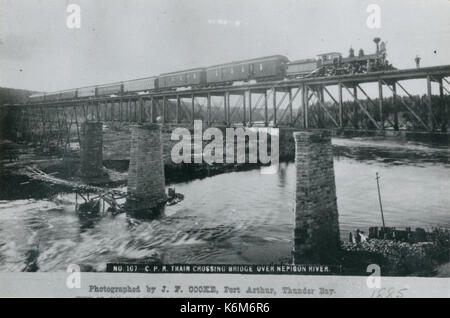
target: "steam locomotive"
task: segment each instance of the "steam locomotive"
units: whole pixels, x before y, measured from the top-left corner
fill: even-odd
[[[380,38],[375,38],[376,50],[374,54],[366,55],[362,49],[355,55],[353,48],[350,49],[348,58],[339,53],[335,52],[320,54],[316,58],[293,61],[282,55],[276,55],[234,62],[212,66],[162,74],[157,76],[110,84],[86,87],[49,93],[40,93],[29,96],[31,102],[51,101],[81,98],[91,98],[103,96],[118,96],[133,93],[174,90],[187,87],[196,88],[229,85],[237,82],[282,80],[296,78],[336,76],[350,74],[355,74],[394,69],[386,58],[386,46],[384,42],[380,42]]]
[[[356,56],[353,48],[350,48],[348,57],[343,57],[341,53],[335,52],[319,54],[316,59],[309,59],[290,62],[288,65],[286,74],[288,78],[311,76],[321,77],[328,76],[337,76],[341,75],[366,73],[378,71],[391,70],[395,69],[386,58],[387,54],[386,49],[386,45],[383,41],[382,43],[380,38],[375,38],[374,41],[376,45],[376,53],[366,55],[361,48]]]

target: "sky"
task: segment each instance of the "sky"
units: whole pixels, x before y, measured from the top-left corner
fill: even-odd
[[[0,86],[45,91],[51,91],[126,80],[155,75],[168,72],[275,54],[285,55],[291,60],[314,57],[319,53],[337,51],[347,55],[351,45],[356,49],[363,48],[367,54],[374,51],[373,38],[377,36],[387,42],[388,59],[398,68],[413,68],[415,55],[422,57],[421,66],[450,64],[450,0],[444,0],[339,0],[116,0],[0,0]],[[81,27],[69,29],[65,23],[69,15],[66,11],[69,4],[79,4],[81,11]],[[380,28],[368,28],[366,21],[369,15],[367,8],[372,3],[380,6]]]

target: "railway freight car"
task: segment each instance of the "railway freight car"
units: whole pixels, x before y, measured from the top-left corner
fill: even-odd
[[[250,68],[252,72],[252,78],[257,80],[276,79],[283,79],[286,74],[286,66],[289,61],[287,57],[280,55],[275,55],[273,56],[265,57],[252,60],[251,63]]]
[[[204,68],[199,68],[177,72],[168,73],[162,74],[158,77],[157,82],[157,87],[160,89],[174,88],[178,87],[199,86],[204,86],[206,83],[206,73]]]
[[[144,78],[133,80],[123,82],[123,93],[140,92],[153,90],[156,88],[155,83],[157,77],[147,77],[149,78]]]
[[[243,81],[251,79],[251,75],[250,68],[251,64],[247,62],[234,62],[232,63],[222,64],[209,67],[206,70],[206,80],[208,84],[221,84],[229,82],[238,81]]]
[[[212,85],[228,83],[238,81],[245,81],[253,79],[261,80],[270,79],[281,79],[285,77],[286,73],[286,64],[288,63],[288,59],[284,56],[280,55],[271,56],[253,59],[212,66],[206,69],[206,80],[208,84]]]
[[[77,89],[71,89],[69,90],[61,91],[60,94],[59,98],[63,100],[69,99],[73,99],[77,97]]]
[[[60,92],[49,92],[51,93],[46,93],[45,96],[45,101],[55,101],[60,99]]]
[[[29,96],[29,100],[33,102],[43,102],[45,99],[45,93],[37,93],[33,94]]]
[[[96,96],[103,96],[120,95],[123,91],[123,84],[121,83],[112,83],[114,84],[109,84],[97,86]]]
[[[83,87],[78,89],[78,93],[77,93],[79,98],[94,97],[95,97],[96,93],[96,86],[91,86],[87,87]]]
[[[286,76],[291,77],[304,76],[313,72],[317,69],[317,60],[315,59],[303,59],[301,60],[297,60],[289,63],[288,62]]]

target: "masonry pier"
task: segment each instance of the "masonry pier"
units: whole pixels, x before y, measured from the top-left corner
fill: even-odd
[[[102,133],[103,123],[101,122],[91,122],[87,121],[82,123],[81,127],[82,135],[81,133],[80,154],[80,173],[82,177],[89,178],[97,178],[103,176],[103,131]]]
[[[338,214],[331,139],[331,131],[303,131],[294,133],[295,145],[296,179],[295,210],[294,249],[293,251],[294,263],[298,264],[319,263],[333,263],[338,253],[340,244]]]
[[[166,201],[164,167],[161,136],[161,126],[157,124],[144,124],[142,125],[134,125],[131,130],[132,132],[130,154],[130,161],[128,177],[128,188],[127,209],[136,212],[143,212],[151,214],[155,208],[163,205]]]

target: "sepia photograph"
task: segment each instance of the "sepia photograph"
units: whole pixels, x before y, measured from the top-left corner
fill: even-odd
[[[319,0],[0,0],[0,297],[389,297],[450,297],[450,23],[450,1],[444,0]],[[255,307],[190,307],[188,302],[179,312],[270,312],[270,303],[254,303]]]

